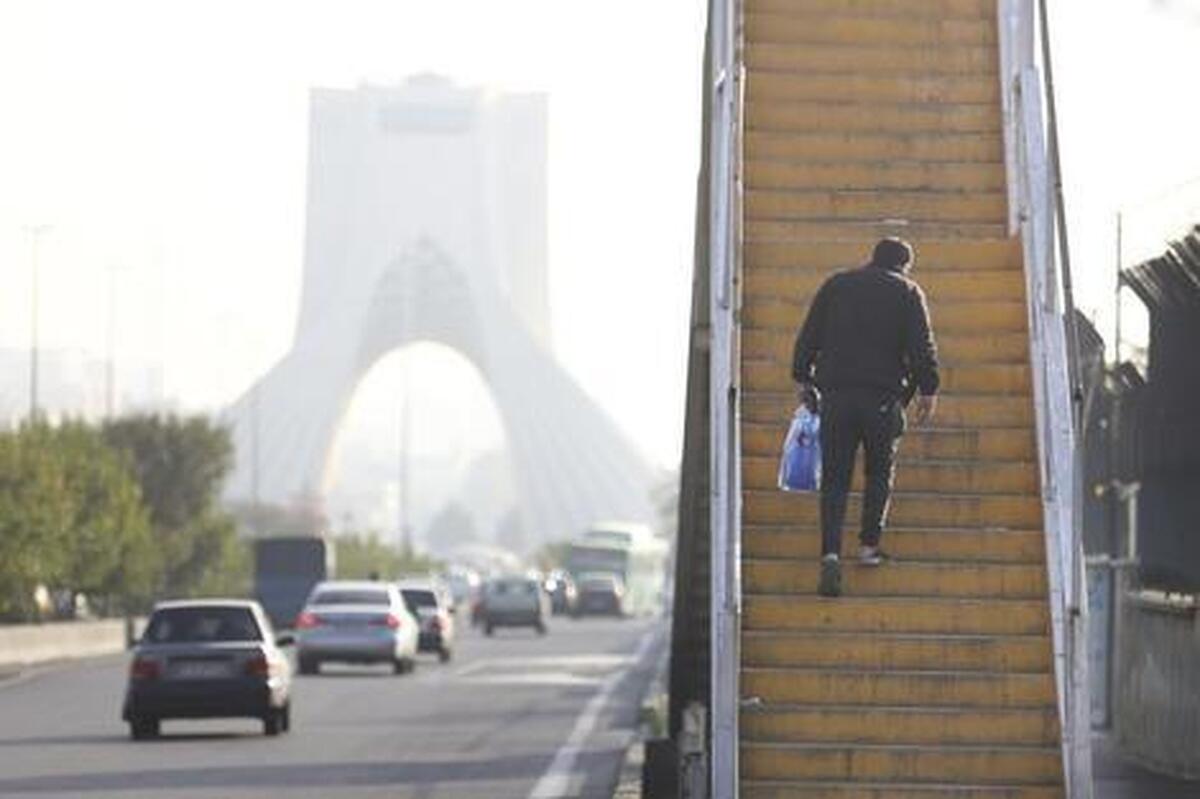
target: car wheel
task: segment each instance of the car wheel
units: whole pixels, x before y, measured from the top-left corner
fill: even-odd
[[[494,628],[492,624],[488,623],[489,624],[485,624],[485,628],[484,631],[486,636],[492,636],[494,632]]]
[[[290,701],[281,708],[279,712],[282,732],[290,732]]]
[[[319,669],[319,662],[314,659],[301,657],[299,660],[298,665],[299,674],[304,675],[313,675],[318,673]]]
[[[538,635],[543,636],[547,633],[547,628],[544,622],[539,621],[535,626],[537,631]]]
[[[446,663],[450,661],[452,657],[452,653],[450,649],[446,648],[443,648],[439,650],[438,656],[441,663]]]
[[[393,674],[400,675],[407,673],[408,670],[407,665],[408,661],[404,658],[397,658],[393,660],[392,664]]]
[[[136,740],[146,740],[156,738],[160,735],[160,723],[158,719],[142,718],[134,718],[129,721],[131,739]]]
[[[263,731],[266,736],[278,736],[283,729],[283,714],[281,709],[270,708],[263,720]]]

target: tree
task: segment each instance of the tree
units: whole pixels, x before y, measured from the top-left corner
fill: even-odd
[[[127,455],[142,491],[162,563],[158,590],[168,595],[192,596],[202,593],[244,592],[248,586],[248,556],[237,538],[234,521],[218,508],[219,492],[233,462],[233,447],[228,432],[201,415],[187,418],[141,414],[106,423],[102,431],[109,444]]]
[[[107,608],[114,600],[124,605],[148,595],[156,564],[147,516],[141,503],[139,488],[126,461],[106,444],[97,431],[83,423],[69,421],[54,428],[40,421],[0,436],[0,615],[26,619],[38,615],[32,600],[37,586],[87,594],[93,602]]]
[[[48,445],[48,430],[40,425],[32,429],[26,427],[15,433],[0,433],[0,615],[14,619],[25,619],[37,616],[33,598],[36,587],[57,582],[65,571],[71,511],[64,478],[53,451]]]
[[[343,534],[336,539],[336,571],[339,579],[393,579],[406,574],[418,574],[427,573],[438,568],[439,562],[421,555],[402,552],[399,547],[381,541],[377,532],[362,534]]]
[[[123,604],[143,602],[149,598],[158,564],[153,546],[148,515],[141,499],[140,488],[126,459],[106,443],[97,430],[81,422],[75,421],[62,424],[52,432],[70,500],[71,516],[68,522],[70,539],[63,578],[64,587],[94,598],[119,598]]]

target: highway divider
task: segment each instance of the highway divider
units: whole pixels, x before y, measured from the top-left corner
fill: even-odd
[[[65,621],[34,624],[0,625],[0,668],[11,670],[51,661],[90,657],[117,653],[126,650],[130,627],[125,619],[108,619],[92,621]]]

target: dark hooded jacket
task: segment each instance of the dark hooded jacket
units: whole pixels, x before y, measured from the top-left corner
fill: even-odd
[[[936,394],[939,384],[937,352],[924,294],[917,283],[895,269],[868,264],[862,267],[841,271],[827,279],[815,296],[795,344],[792,375],[797,382],[812,382],[824,392],[853,388],[875,389],[907,403],[918,389],[924,395]]]

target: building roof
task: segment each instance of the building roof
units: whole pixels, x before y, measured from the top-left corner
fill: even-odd
[[[1147,306],[1151,313],[1200,313],[1200,224],[1181,239],[1171,243],[1164,254],[1122,271],[1121,278]]]

